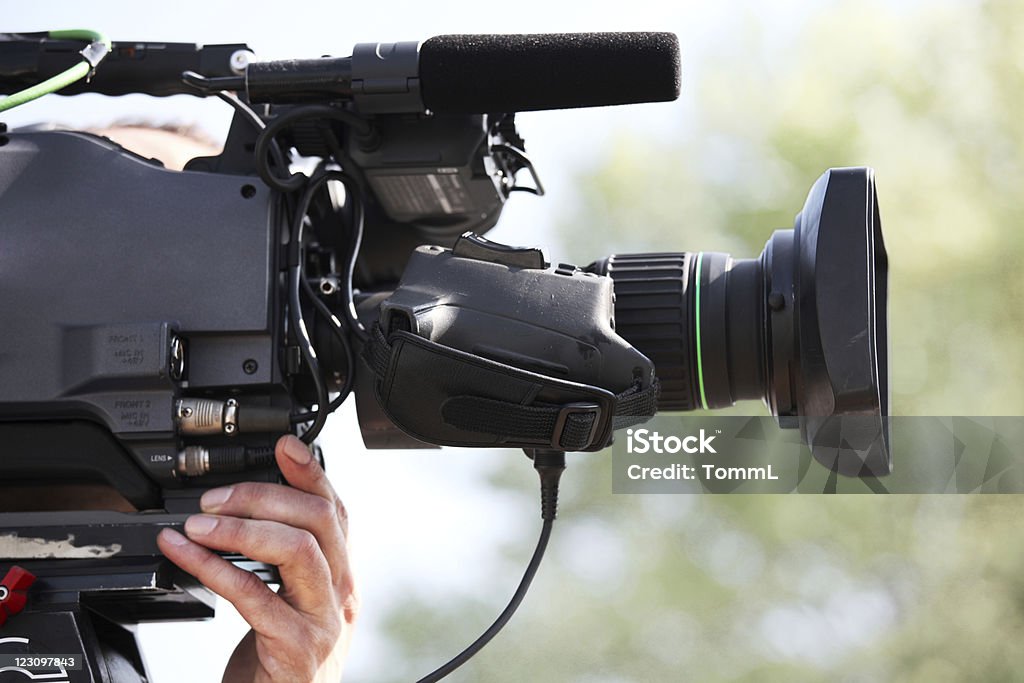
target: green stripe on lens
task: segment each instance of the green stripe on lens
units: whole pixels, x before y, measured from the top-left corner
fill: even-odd
[[[695,311],[695,326],[696,348],[698,379],[701,403],[702,408],[707,409],[708,405],[706,399],[702,366],[701,335],[701,286],[702,272],[703,252],[699,252],[697,257],[696,270],[696,277],[695,298],[696,302]]]

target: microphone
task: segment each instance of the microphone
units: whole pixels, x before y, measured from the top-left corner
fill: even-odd
[[[361,113],[413,113],[427,110],[448,114],[488,114],[668,101],[676,99],[680,91],[680,64],[678,40],[673,33],[569,33],[539,34],[441,35],[423,42],[357,43],[351,57],[249,63],[244,80],[247,94],[251,102],[296,102],[329,99],[351,99]],[[211,83],[211,88],[231,86],[225,78],[222,84]]]
[[[668,101],[676,99],[680,91],[680,64],[678,38],[672,33],[571,33],[567,34],[485,35],[443,35],[426,40],[420,48],[419,79],[424,106],[435,112],[464,114],[530,111]]]

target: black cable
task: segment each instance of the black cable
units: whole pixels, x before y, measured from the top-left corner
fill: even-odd
[[[365,175],[359,166],[345,150],[332,129],[328,126],[322,126],[321,135],[332,156],[345,173],[351,176],[358,188],[360,197],[363,197],[368,185]]]
[[[319,368],[319,363],[307,330],[302,312],[300,295],[301,283],[304,278],[304,257],[302,251],[302,243],[305,219],[315,193],[330,180],[336,180],[345,177],[340,172],[328,171],[311,178],[299,201],[292,226],[291,233],[289,272],[289,320],[301,354],[310,370],[316,391],[318,409],[312,425],[299,437],[307,444],[312,442],[323,428],[328,415],[326,408],[329,403],[326,384]]]
[[[245,89],[245,76],[217,77],[206,77],[193,71],[184,71],[181,76],[183,82],[199,91],[205,96],[210,94],[214,94],[219,91],[241,91]]]
[[[345,328],[364,343],[369,335],[359,320],[355,309],[353,283],[355,266],[361,246],[365,217],[358,184],[347,172],[332,171],[328,180],[337,180],[345,187],[347,201],[352,202],[353,218],[352,234],[345,255],[342,281],[344,288],[342,313],[346,323]],[[323,403],[319,403],[317,410],[291,415],[292,425],[319,419],[322,413],[331,414],[345,401],[353,388],[355,371],[354,358],[349,341],[344,335],[344,331],[334,324],[334,316],[322,301],[312,291],[307,279],[303,276],[302,283],[310,299],[327,321],[345,349],[348,369],[345,382],[339,394],[322,409]],[[353,169],[357,168],[348,155],[344,153],[336,137],[329,128],[321,131],[338,163],[349,163]],[[289,125],[300,118],[314,115],[323,108],[307,107],[285,114],[293,118],[280,124],[280,118],[275,124]],[[308,209],[308,203],[303,202],[303,215]],[[336,110],[348,116],[355,116],[342,110]],[[301,232],[295,244],[301,244]],[[364,133],[372,130],[368,123]]]
[[[348,371],[338,397],[331,402],[329,412],[333,412],[345,399],[351,393],[354,383],[354,356],[350,342],[341,324],[322,300],[317,296],[309,283],[308,278],[304,278],[302,284],[305,292],[319,313],[323,316],[331,330],[344,349]]]
[[[345,188],[347,199],[353,203],[353,228],[346,255],[342,281],[344,287],[342,312],[348,330],[362,342],[368,338],[368,333],[358,319],[354,304],[353,277],[364,228],[364,212],[356,182],[345,173],[338,171],[321,172],[319,167],[311,179],[302,174],[294,174],[286,180],[274,177],[266,163],[268,152],[274,154],[275,136],[286,127],[306,118],[340,120],[353,126],[359,134],[368,135],[372,130],[370,124],[352,113],[329,106],[310,106],[287,112],[261,130],[256,147],[257,170],[267,184],[286,193],[304,185],[305,189],[296,209],[291,235],[289,284],[290,318],[301,353],[312,374],[317,396],[317,410],[291,415],[292,424],[314,421],[301,438],[307,443],[312,442],[322,429],[328,415],[338,408],[351,393],[355,373],[354,356],[347,338],[334,322],[334,316],[326,306],[312,291],[305,277],[302,244],[304,221],[315,193],[330,180],[341,182]],[[301,310],[300,289],[304,289],[311,302],[324,317],[345,350],[348,366],[345,383],[335,400],[329,402],[326,386]],[[243,104],[226,95],[221,99],[244,108]],[[329,140],[336,151],[340,146],[332,133]],[[283,161],[278,152],[274,160],[284,167]]]
[[[359,320],[355,307],[353,281],[356,264],[360,250],[364,231],[365,211],[360,197],[353,185],[345,181],[346,197],[353,202],[353,233],[349,241],[350,246],[347,252],[342,275],[343,293],[344,304],[342,310],[348,329],[361,343],[365,343],[369,337],[369,333]]]
[[[290,416],[292,424],[314,421],[301,437],[306,443],[312,442],[322,429],[328,415],[338,408],[351,393],[355,374],[354,356],[349,341],[328,308],[313,292],[305,276],[302,243],[304,222],[315,193],[330,180],[342,182],[353,205],[354,217],[353,235],[346,256],[343,280],[345,284],[343,312],[350,330],[363,342],[368,336],[355,313],[352,283],[356,259],[361,245],[364,222],[364,214],[358,190],[346,174],[339,172],[328,172],[309,178],[302,174],[293,174],[285,180],[275,177],[267,165],[268,153],[277,167],[288,169],[287,161],[275,137],[287,127],[307,118],[315,118],[341,121],[351,126],[361,135],[369,135],[373,129],[369,122],[348,111],[325,105],[302,107],[283,114],[268,125],[246,103],[224,91],[215,95],[230,106],[259,132],[255,151],[257,170],[262,179],[271,187],[286,194],[305,186],[305,190],[295,210],[291,232],[289,272],[289,319],[302,356],[311,372],[317,396],[317,410]],[[336,398],[329,402],[326,386],[315,351],[306,328],[301,306],[299,290],[304,290],[312,303],[323,316],[344,348],[348,369],[345,382]],[[334,152],[341,148],[332,132],[328,139]],[[342,153],[343,158],[350,162],[350,158]]]
[[[421,679],[416,683],[436,683],[454,671],[480,651],[507,623],[512,617],[524,598],[537,571],[544,554],[552,529],[554,520],[544,520],[540,536],[536,548],[524,575],[515,593],[505,609],[485,632],[464,650],[445,664]]]
[[[284,193],[293,192],[303,187],[309,180],[306,176],[300,173],[290,175],[286,178],[275,176],[266,162],[270,144],[280,132],[300,121],[308,119],[325,119],[339,121],[352,127],[359,135],[366,136],[372,135],[373,127],[368,121],[349,111],[328,105],[312,105],[297,108],[280,115],[264,128],[257,139],[255,150],[257,169],[260,176],[269,187]]]
[[[558,484],[565,467],[565,452],[538,449],[528,453],[533,460],[541,480],[541,502],[543,524],[536,548],[519,585],[507,606],[487,630],[459,654],[431,673],[420,679],[416,683],[436,683],[454,671],[476,654],[496,636],[512,617],[525,597],[543,557],[551,534],[557,510]]]
[[[345,268],[342,279],[345,289],[343,293],[345,304],[343,311],[348,330],[364,344],[370,335],[359,320],[354,307],[354,291],[353,286],[354,274],[364,232],[365,210],[362,201],[362,192],[366,184],[365,178],[358,166],[345,151],[331,129],[323,126],[321,134],[335,160],[351,179],[351,183],[344,182],[347,200],[352,202],[353,216],[353,231],[343,262]]]
[[[334,334],[341,344],[345,352],[347,372],[344,383],[338,394],[327,406],[327,413],[331,414],[344,402],[351,393],[354,385],[355,374],[354,355],[349,341],[342,327],[328,307],[315,293],[305,277],[302,282],[303,289],[317,310],[324,318]],[[298,413],[291,416],[292,425],[310,421],[315,419],[319,410],[302,413]]]
[[[302,274],[302,266],[293,266],[289,271],[289,312],[291,325],[302,355],[311,373],[317,396],[317,406],[322,407],[328,404],[328,395],[325,383],[319,369],[318,361],[303,320],[299,293]],[[299,437],[307,444],[311,443],[323,428],[327,415],[326,411],[318,409],[313,424]]]
[[[243,102],[237,97],[225,91],[215,93],[216,97],[229,105],[239,114],[255,128],[258,134],[263,132],[266,127],[266,123],[247,103]],[[288,166],[286,159],[276,140],[272,140],[269,145],[269,151],[272,156],[275,164],[282,168],[287,168]]]
[[[329,171],[320,176],[310,184],[314,192],[329,180],[339,181],[344,185],[348,199],[353,202],[354,224],[342,280],[344,284],[344,305],[342,309],[348,330],[363,342],[369,335],[359,321],[354,308],[352,280],[355,261],[360,247],[364,221],[364,214],[358,194],[354,193],[353,182],[343,171]],[[315,295],[307,279],[303,276],[302,285],[310,299],[319,312],[323,315],[345,349],[348,369],[345,382],[339,394],[332,401],[319,403],[317,410],[293,414],[291,418],[292,425],[318,419],[321,413],[325,413],[324,419],[341,405],[351,392],[354,381],[355,370],[354,357],[349,341],[344,335],[344,330],[334,323],[334,315],[319,297]],[[292,230],[297,239],[292,245],[301,244],[302,232],[302,225],[298,225]],[[303,216],[308,209],[309,202],[304,193],[302,203]],[[293,256],[293,264],[296,258],[302,261],[301,255]],[[321,410],[320,406],[326,406],[326,410]]]

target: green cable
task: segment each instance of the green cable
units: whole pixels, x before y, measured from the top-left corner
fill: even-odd
[[[47,94],[55,92],[87,76],[111,49],[111,41],[101,33],[87,30],[61,30],[48,32],[49,37],[58,40],[84,40],[90,43],[82,52],[83,60],[70,68],[38,84],[14,93],[0,101],[0,112],[8,110]]]
[[[708,409],[704,383],[702,364],[701,339],[701,329],[700,325],[701,317],[700,304],[701,298],[700,294],[701,288],[702,270],[703,252],[699,252],[696,265],[695,308],[695,327],[697,367],[700,396],[702,408]]]

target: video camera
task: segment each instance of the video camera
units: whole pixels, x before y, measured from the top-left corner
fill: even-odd
[[[537,457],[607,448],[615,429],[645,421],[657,411],[712,409],[761,398],[784,428],[798,428],[819,462],[845,475],[880,476],[890,471],[886,310],[887,266],[872,172],[865,168],[831,169],[816,181],[792,229],[774,231],[758,259],[708,252],[617,254],[580,266],[550,261],[541,249],[500,245],[484,238],[514,192],[544,193],[515,121],[516,112],[674,100],[680,88],[678,44],[673,34],[447,35],[416,42],[358,44],[350,57],[257,62],[246,45],[122,43],[67,32],[0,36],[0,91],[11,94],[85,65],[89,78],[61,84],[61,95],[81,93],[217,96],[236,109],[223,151],[173,172],[98,135],[66,130],[4,130],[0,145],[0,489],[87,481],[113,488],[137,511],[194,512],[202,490],[242,480],[277,481],[271,448],[280,435],[293,431],[312,444],[328,416],[354,392],[364,441],[371,448],[454,446],[524,448]],[[851,435],[841,417],[868,416],[870,429]]]

